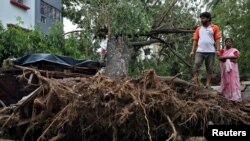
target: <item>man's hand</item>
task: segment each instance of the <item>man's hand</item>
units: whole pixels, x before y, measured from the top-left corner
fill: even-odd
[[[189,57],[190,57],[194,56],[194,52],[192,52],[194,51],[190,52]]]
[[[217,57],[221,56],[220,55],[220,51],[219,50],[217,51],[216,52]]]

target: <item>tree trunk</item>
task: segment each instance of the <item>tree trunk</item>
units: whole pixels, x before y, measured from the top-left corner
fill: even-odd
[[[122,37],[116,37],[118,38],[113,38],[109,39],[107,46],[107,62],[105,72],[107,76],[114,80],[118,80],[128,75],[129,61],[131,56],[130,55],[129,49],[127,45],[124,42]]]

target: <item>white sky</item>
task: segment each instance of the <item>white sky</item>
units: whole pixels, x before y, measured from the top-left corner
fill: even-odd
[[[76,25],[72,25],[74,24],[68,19],[67,18],[63,18],[64,29],[64,33],[78,29],[77,28],[77,26]]]

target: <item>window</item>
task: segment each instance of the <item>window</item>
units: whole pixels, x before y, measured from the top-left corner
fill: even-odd
[[[49,8],[48,13],[49,18],[52,18],[52,11],[53,7],[52,6],[48,6],[48,10]]]
[[[41,16],[41,23],[46,23],[46,17],[45,16]]]
[[[151,52],[149,48],[145,48],[147,49],[144,49],[144,54],[146,55],[150,55]]]
[[[56,19],[59,20],[60,20],[61,15],[60,17],[60,11],[58,10],[56,10]]]
[[[39,6],[41,6],[40,11],[42,15],[48,18],[50,18],[56,20],[61,20],[61,15],[60,10],[54,7],[43,1],[41,1],[41,5]]]
[[[52,15],[53,19],[56,19],[56,9],[54,7],[52,10]]]
[[[46,11],[46,7],[44,3],[42,1],[41,4],[41,9],[40,10],[41,14],[45,15]]]

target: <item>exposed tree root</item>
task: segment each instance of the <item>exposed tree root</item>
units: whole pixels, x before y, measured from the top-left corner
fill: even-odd
[[[37,78],[39,81],[35,85],[40,85],[39,89],[30,94],[30,96],[16,104],[0,109],[0,124],[1,128],[0,133],[1,138],[15,140],[26,140],[26,139],[43,141],[48,140],[54,141],[59,140],[79,140],[92,141],[101,140],[105,141],[128,140],[136,140],[141,141],[146,140],[155,141],[175,140],[186,139],[191,136],[200,136],[192,138],[202,139],[210,121],[214,124],[243,124],[250,125],[250,115],[249,108],[242,104],[229,101],[215,91],[200,88],[190,83],[176,77],[163,77],[157,76],[153,70],[147,70],[139,77],[135,79],[125,78],[119,81],[113,81],[106,77],[101,75],[88,78],[72,78],[57,80],[44,77],[37,70],[28,68],[20,67],[25,73],[19,78],[32,83],[28,75],[33,74],[33,79]]]

